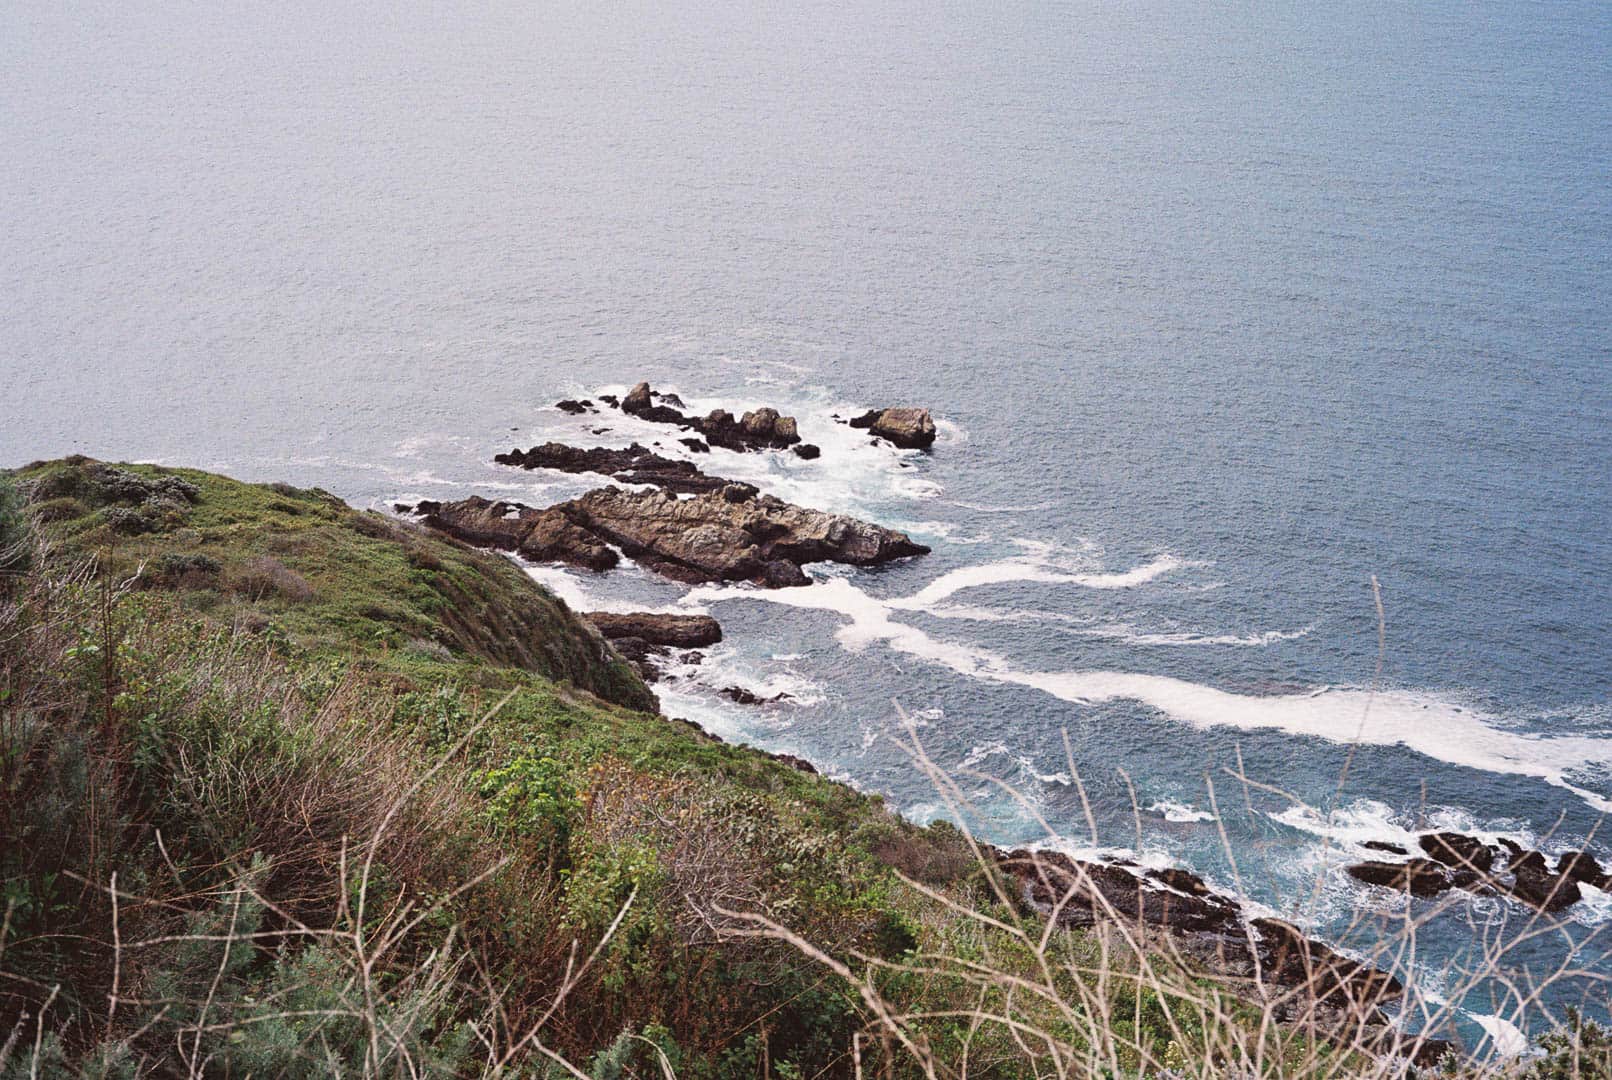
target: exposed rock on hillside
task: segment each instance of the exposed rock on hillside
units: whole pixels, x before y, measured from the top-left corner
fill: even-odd
[[[538,510],[518,503],[487,500],[477,495],[466,499],[448,503],[425,501],[412,508],[412,512],[421,515],[424,524],[472,545],[516,552],[533,562],[560,562],[597,571],[609,570],[620,562],[617,553],[601,540],[574,524],[557,508]]]
[[[716,619],[706,615],[692,615],[645,613],[616,613],[594,612],[583,615],[608,639],[637,638],[654,645],[684,648],[702,648],[722,641],[722,630]]]

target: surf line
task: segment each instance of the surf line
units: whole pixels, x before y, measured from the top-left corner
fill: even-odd
[[[896,610],[915,610],[975,583],[942,579],[910,597],[884,601],[868,595],[845,578],[834,577],[793,589],[761,590],[746,586],[705,586],[692,590],[683,602],[696,605],[740,601],[754,601],[835,613],[848,620],[835,634],[841,646],[855,653],[878,641],[900,653],[943,666],[966,678],[1031,688],[1070,703],[1088,705],[1120,700],[1136,701],[1196,730],[1225,727],[1253,730],[1273,730],[1345,744],[1401,746],[1447,764],[1538,779],[1571,792],[1599,811],[1612,813],[1612,799],[1570,783],[1567,772],[1587,766],[1612,765],[1612,740],[1577,736],[1535,736],[1506,731],[1486,722],[1482,714],[1415,692],[1333,688],[1292,695],[1260,696],[1234,693],[1172,677],[1115,671],[1038,672],[1019,668],[1000,655],[977,646],[936,640],[920,629],[893,619]],[[996,570],[988,580],[1009,580]]]

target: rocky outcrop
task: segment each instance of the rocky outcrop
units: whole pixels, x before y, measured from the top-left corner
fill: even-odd
[[[1460,889],[1480,895],[1507,895],[1546,913],[1559,912],[1582,899],[1581,883],[1603,888],[1612,882],[1589,852],[1564,852],[1554,872],[1546,856],[1505,838],[1499,839],[1506,856],[1503,870],[1496,865],[1497,850],[1475,836],[1446,831],[1420,835],[1416,842],[1428,858],[1412,858],[1402,862],[1370,861],[1346,867],[1348,875],[1364,883],[1406,891],[1418,897],[1431,898],[1451,889]],[[1363,844],[1366,848],[1404,853],[1398,845],[1374,841]]]
[[[581,415],[587,413],[596,413],[598,410],[592,401],[586,399],[578,400],[567,399],[556,403],[556,409],[571,415]]]
[[[719,491],[681,500],[659,491],[597,490],[557,508],[574,524],[659,573],[684,582],[750,581],[770,588],[808,584],[802,564],[827,560],[865,567],[928,552],[928,548],[899,533],[846,516],[807,509],[758,493],[749,485],[730,484]]]
[[[1168,935],[1175,944],[1219,974],[1257,982],[1269,1001],[1291,1015],[1315,1016],[1318,1010],[1335,1010],[1353,1017],[1357,1023],[1384,1024],[1380,1005],[1404,994],[1400,981],[1368,964],[1342,955],[1288,923],[1266,918],[1247,919],[1238,902],[1214,891],[1199,876],[1180,868],[1144,871],[1126,862],[1100,862],[1077,859],[1055,852],[985,848],[1019,889],[1022,903],[1070,928],[1117,921]]]
[[[728,481],[707,475],[690,462],[663,457],[635,442],[625,449],[593,448],[578,448],[555,442],[550,442],[524,451],[519,449],[496,455],[494,460],[498,463],[526,469],[551,469],[574,474],[592,472],[629,484],[650,484],[675,493],[690,494],[720,490]]]
[[[493,502],[477,496],[451,503],[426,502],[413,508],[429,526],[472,544],[516,552],[535,562],[558,562],[599,570],[612,568],[620,561],[616,549],[665,576],[684,582],[750,581],[770,588],[809,584],[802,565],[827,560],[866,567],[930,551],[904,534],[849,517],[800,507],[759,493],[749,485],[729,484],[716,491],[681,500],[662,490],[632,491],[614,487],[594,490],[581,498],[541,510],[510,502]]]
[[[1488,873],[1493,863],[1493,852],[1488,846],[1476,838],[1453,832],[1440,832],[1422,835],[1418,839],[1418,844],[1425,853],[1434,860],[1447,866],[1472,870],[1482,874]]]
[[[648,421],[678,426],[701,434],[708,444],[740,452],[765,449],[785,449],[800,443],[797,422],[793,417],[783,416],[775,408],[763,407],[747,412],[737,419],[725,410],[715,410],[703,417],[691,416],[679,411],[683,404],[674,394],[656,394],[646,382],[640,382],[619,403],[622,411]]]
[[[411,512],[421,516],[423,524],[474,546],[513,551],[534,562],[559,562],[597,571],[609,570],[619,564],[619,556],[609,545],[576,525],[555,507],[542,511],[517,503],[489,500],[476,496],[450,503],[424,501],[413,507],[399,507],[400,512]]]
[[[806,443],[799,443],[792,447],[792,450],[796,455],[804,460],[815,460],[821,456],[821,450],[817,445]]]
[[[1348,867],[1347,872],[1350,876],[1365,883],[1398,890],[1408,891],[1419,897],[1430,898],[1448,890],[1454,886],[1451,875],[1438,863],[1432,860],[1416,858],[1403,863],[1369,861]]]
[[[763,696],[743,687],[735,686],[728,686],[719,691],[722,696],[742,705],[755,706],[779,703],[792,700],[792,696],[786,693],[780,693],[769,696]]]
[[[681,648],[700,648],[715,644],[722,640],[722,630],[716,619],[706,615],[692,615],[649,613],[620,613],[592,612],[583,615],[608,639],[637,638],[653,645]]]
[[[935,442],[936,428],[929,410],[921,408],[898,407],[870,411],[849,421],[851,427],[870,430],[871,434],[885,439],[900,447],[919,449],[928,448]]]
[[[1120,919],[1145,923],[1180,932],[1222,930],[1233,924],[1240,910],[1235,902],[1214,893],[1187,871],[1174,872],[1192,878],[1200,888],[1179,890],[1168,882],[1136,873],[1117,864],[1074,859],[1063,853],[1020,849],[1001,855],[1000,866],[1019,882],[1029,903],[1042,913],[1054,916],[1062,926],[1088,926],[1100,920]]]

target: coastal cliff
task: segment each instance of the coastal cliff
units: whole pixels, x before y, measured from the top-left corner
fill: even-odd
[[[1001,1076],[1039,1074],[1047,1052],[1025,1045],[1013,1025],[1038,1027],[1074,1047],[1113,1009],[1135,1018],[1100,1049],[1126,1072],[1147,1073],[1247,1040],[1269,1040],[1270,1060],[1430,1063],[1452,1048],[1440,1039],[1400,1034],[1381,1009],[1403,990],[1395,979],[1276,920],[1253,918],[1193,875],[993,848],[942,822],[921,828],[800,761],[730,744],[661,714],[652,691],[611,641],[705,645],[721,635],[714,621],[577,614],[509,562],[405,520],[353,509],[324,492],[243,483],[202,472],[73,459],[30,465],[10,475],[9,560],[0,564],[0,700],[6,716],[0,864],[8,895],[6,1030],[33,1016],[60,1072],[115,1058],[136,1073],[169,1071],[176,1035],[218,1075],[310,1070],[309,1045],[351,1073],[487,1075],[486,1062],[580,1061],[600,1075],[854,1075],[858,1067],[918,1076],[936,1061],[992,1060]],[[1119,940],[1133,950],[1113,972],[1098,962]]]

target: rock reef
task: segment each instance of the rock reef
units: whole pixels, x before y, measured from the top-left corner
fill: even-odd
[[[648,421],[673,425],[700,433],[709,445],[741,452],[770,449],[785,449],[800,443],[797,420],[769,407],[761,407],[745,413],[738,420],[725,410],[714,410],[704,417],[686,415],[680,409],[683,404],[675,395],[654,393],[647,382],[639,382],[620,402],[621,411]]]
[[[471,544],[516,552],[532,561],[555,562],[597,570],[608,570],[620,562],[616,549],[662,575],[688,583],[747,581],[770,588],[809,584],[802,565],[825,560],[866,567],[929,552],[905,534],[845,516],[804,508],[761,494],[750,485],[727,484],[720,489],[683,500],[662,490],[634,491],[612,487],[592,491],[578,499],[542,509],[475,496],[451,503],[425,502],[413,508],[426,525]]]
[[[706,474],[690,462],[663,457],[635,442],[625,449],[593,448],[578,448],[556,442],[551,442],[525,450],[516,449],[494,456],[497,463],[527,469],[551,469],[574,474],[596,473],[626,484],[650,484],[679,494],[694,494],[719,490],[729,482]]]
[[[1455,888],[1483,896],[1507,895],[1545,913],[1559,912],[1583,899],[1582,884],[1601,889],[1612,887],[1612,880],[1588,852],[1570,851],[1561,856],[1554,872],[1544,853],[1525,849],[1511,840],[1501,839],[1499,850],[1472,836],[1446,831],[1420,835],[1416,842],[1426,857],[1413,857],[1402,862],[1366,861],[1346,867],[1349,876],[1362,883],[1406,892],[1421,898],[1433,898]],[[1361,846],[1374,850],[1407,854],[1402,846],[1372,840]],[[1504,867],[1496,868],[1503,854]]]

